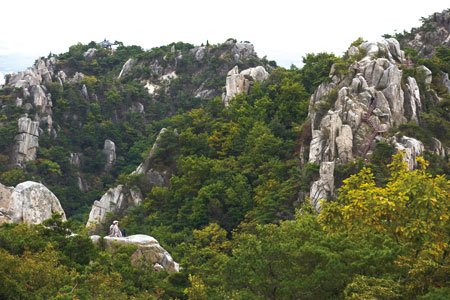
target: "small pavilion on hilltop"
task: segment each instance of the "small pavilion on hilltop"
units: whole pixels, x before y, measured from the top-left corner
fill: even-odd
[[[110,40],[106,40],[106,39],[105,37],[104,41],[100,42],[99,45],[100,45],[104,48],[106,49],[107,48],[111,49],[111,46],[114,44],[108,41]]]

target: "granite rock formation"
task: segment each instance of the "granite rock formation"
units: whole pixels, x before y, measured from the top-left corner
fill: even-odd
[[[403,137],[388,138],[388,129],[410,122],[419,123],[419,113],[422,109],[420,93],[418,85],[414,78],[408,76],[402,85],[402,64],[406,59],[397,40],[391,38],[375,43],[364,43],[357,47],[351,47],[348,51],[348,56],[356,58],[346,71],[339,70],[333,65],[330,74],[330,80],[319,85],[311,97],[309,108],[309,116],[311,120],[311,134],[312,138],[309,148],[309,162],[320,164],[320,179],[312,184],[310,194],[311,204],[319,210],[318,199],[329,199],[333,194],[333,172],[334,166],[346,163],[357,157],[369,158],[377,140],[391,143],[397,150],[405,150],[406,155],[405,159],[412,170],[416,165],[415,158],[423,154],[423,145],[415,139]],[[426,81],[431,81],[431,72],[423,66],[417,67],[426,74]]]
[[[223,106],[228,106],[230,99],[236,95],[242,93],[248,93],[251,86],[253,82],[257,81],[261,83],[265,81],[270,74],[261,66],[256,67],[247,69],[239,73],[238,66],[236,66],[228,72],[226,80],[225,92],[222,96]]]
[[[128,209],[132,208],[141,203],[143,198],[141,189],[137,186],[119,185],[108,190],[99,201],[95,201],[91,209],[86,227],[90,228],[91,232],[97,232],[102,229],[100,224],[104,222],[108,213],[112,213],[120,216],[125,214]],[[163,128],[160,132],[149,154],[146,158],[131,175],[142,176],[141,179],[142,186],[149,188],[156,186],[168,186],[171,174],[170,169],[162,169],[164,168],[154,166],[153,161],[162,138],[167,129]]]
[[[30,181],[26,181],[17,185],[16,187],[7,187],[1,184],[0,185],[0,224],[13,222],[17,223],[38,224],[51,217],[52,214],[56,212],[63,215],[63,220],[66,219],[65,214],[61,206],[59,201],[53,193],[40,183]]]
[[[170,273],[181,271],[178,263],[174,261],[171,255],[162,247],[160,245],[156,239],[151,236],[140,234],[120,238],[114,237],[104,237],[103,239],[108,250],[114,252],[114,244],[125,245],[133,245],[137,246],[137,250],[132,254],[131,261],[132,265],[143,267],[152,264],[155,271],[159,271],[164,270]],[[101,238],[99,235],[94,235],[90,237],[94,243],[98,244]]]

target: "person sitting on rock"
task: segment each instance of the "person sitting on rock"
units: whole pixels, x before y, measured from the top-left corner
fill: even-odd
[[[116,220],[114,220],[112,225],[110,227],[109,236],[112,237],[122,237],[122,234],[120,230],[118,224],[120,223]]]

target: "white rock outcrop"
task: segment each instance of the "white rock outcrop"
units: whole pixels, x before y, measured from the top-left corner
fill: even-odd
[[[191,49],[190,50],[190,54],[192,54],[194,58],[198,61],[199,61],[203,60],[208,52],[208,50],[206,46],[198,46]]]
[[[63,220],[66,219],[65,214],[61,206],[59,201],[53,193],[43,185],[40,183],[30,181],[26,181],[17,185],[16,187],[7,187],[1,184],[0,185],[0,224],[13,222],[17,223],[38,224],[51,217],[52,214],[56,212],[63,215]]]
[[[310,192],[310,202],[312,207],[319,211],[321,210],[321,200],[328,201],[334,193],[334,174],[335,162],[322,162],[320,166],[320,178],[312,184]]]
[[[416,68],[416,72],[424,76],[425,83],[426,85],[430,85],[432,81],[432,74],[431,70],[429,70],[426,66],[422,65]]]
[[[88,59],[92,59],[95,55],[95,54],[97,51],[97,49],[95,48],[90,48],[84,53],[84,57]]]
[[[414,78],[408,77],[403,91],[401,82],[402,71],[398,66],[404,59],[404,54],[396,40],[391,38],[377,43],[363,43],[354,52],[364,51],[364,57],[349,67],[349,73],[338,73],[333,66],[330,75],[330,81],[321,84],[310,98],[309,115],[311,119],[312,137],[310,148],[309,162],[318,163],[332,161],[338,163],[344,163],[361,154],[364,147],[369,147],[369,154],[372,147],[368,138],[375,133],[388,131],[390,127],[395,127],[410,121],[418,122],[418,115],[422,108],[419,88]],[[374,104],[371,109],[372,100]]]
[[[106,172],[110,171],[115,163],[116,159],[116,152],[115,143],[112,141],[108,139],[106,139],[104,143],[104,147],[103,152],[105,155],[105,164],[104,169]]]
[[[35,85],[39,85],[47,82],[51,82],[54,74],[54,68],[58,61],[55,57],[50,57],[52,58],[46,60],[38,59],[33,66],[24,71],[19,72],[11,74],[6,84],[14,88],[22,88],[27,89]]]
[[[85,79],[85,75],[84,74],[80,72],[76,72],[72,78],[67,81],[72,84],[76,84],[81,82]]]
[[[35,159],[38,146],[39,130],[39,122],[33,121],[27,117],[23,117],[18,120],[18,132],[15,138],[15,145],[13,151],[13,160],[15,163],[20,165],[25,162],[30,161]]]
[[[261,83],[265,81],[269,75],[269,73],[262,66],[258,66],[254,68],[250,68],[243,71],[239,74],[238,66],[236,66],[228,72],[226,80],[225,92],[222,96],[222,100],[225,107],[229,105],[229,100],[238,94],[243,93],[248,93],[249,90],[253,82],[257,81]]]
[[[386,140],[390,128],[397,127],[410,121],[419,122],[419,114],[422,110],[422,101],[418,85],[414,78],[408,76],[402,86],[402,64],[406,60],[398,42],[391,38],[375,43],[364,43],[357,47],[350,48],[348,54],[354,57],[363,57],[343,71],[334,66],[330,70],[330,80],[319,85],[311,97],[309,108],[309,116],[311,120],[311,133],[312,139],[309,146],[309,162],[321,165],[321,179],[311,185],[310,195],[312,203],[317,207],[317,200],[329,197],[333,194],[331,180],[331,163],[337,165],[349,162],[356,157],[364,158],[372,152],[377,139]],[[410,168],[416,167],[415,157],[423,154],[423,146],[419,141],[405,137],[398,139],[387,140],[398,149],[404,149],[407,153],[407,160]],[[425,75],[425,82],[431,82],[431,72],[421,65],[417,70]]]
[[[24,102],[27,101],[17,101],[16,105],[21,106],[25,103],[25,108],[27,112],[33,107],[35,108],[37,113],[34,120],[37,121],[41,124],[46,123],[49,132],[54,133],[53,122],[51,117],[52,113],[52,103],[51,94],[47,92],[45,84],[51,82],[55,75],[55,68],[58,61],[54,56],[48,59],[43,59],[39,58],[33,65],[33,66],[24,71],[12,74],[8,78],[6,85],[12,88],[21,88],[22,90],[20,99],[27,99],[31,96],[32,104]]]
[[[123,215],[129,208],[132,208],[140,204],[143,198],[141,190],[137,187],[131,187],[124,185],[119,185],[108,190],[99,201],[94,201],[91,209],[86,227],[90,228],[90,232],[98,232],[101,228],[100,224],[105,221],[107,213],[111,213],[119,215]],[[142,175],[143,185],[149,188],[156,186],[168,186],[171,174],[170,170],[166,169],[156,169],[153,163],[153,161],[162,138],[167,129],[162,128],[149,154],[144,161],[137,168],[131,175]]]
[[[404,136],[399,137],[394,137],[395,140],[394,145],[397,151],[405,151],[404,161],[407,163],[409,171],[414,169],[417,168],[417,163],[416,158],[424,155],[424,147],[423,143],[416,139]]]
[[[407,77],[405,85],[406,86],[405,93],[405,104],[404,102],[405,110],[405,114],[407,118],[417,123],[418,123],[418,113],[422,108],[419,88],[415,79],[411,77]]]
[[[119,74],[118,78],[120,78],[127,74],[134,66],[136,62],[136,60],[132,58],[129,58],[124,64]]]
[[[180,268],[179,264],[173,260],[172,256],[162,247],[156,239],[151,236],[140,234],[130,236],[121,238],[113,237],[104,237],[103,239],[108,250],[113,251],[114,244],[125,245],[136,245],[138,248],[132,255],[131,261],[133,265],[143,267],[152,264],[156,272],[163,269],[170,273],[179,272]],[[100,242],[101,236],[95,235],[90,238],[95,244]]]
[[[102,197],[99,201],[95,201],[91,209],[86,227],[91,228],[95,230],[98,225],[105,221],[107,213],[111,213],[118,214],[129,208],[140,204],[143,198],[142,194],[139,190],[135,189],[129,188],[123,185],[119,185],[114,188],[109,189]]]
[[[434,154],[438,155],[442,158],[445,158],[446,154],[446,152],[443,146],[442,145],[441,141],[435,138],[432,138],[433,142],[432,151]]]

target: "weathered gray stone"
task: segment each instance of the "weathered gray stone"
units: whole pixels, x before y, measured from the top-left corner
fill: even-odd
[[[103,151],[105,155],[105,166],[104,168],[106,172],[110,171],[115,163],[116,157],[116,151],[114,142],[108,139],[104,141],[104,147]]]
[[[348,50],[348,55],[351,56],[351,57],[359,54],[359,49],[355,46],[351,46]]]
[[[229,100],[233,98],[236,95],[242,93],[247,93],[251,86],[254,81],[263,82],[267,79],[268,75],[269,75],[264,68],[265,67],[260,66],[242,71],[239,75],[238,66],[236,66],[228,72],[226,80],[225,92],[222,96],[222,100],[225,107],[229,105]]]
[[[424,145],[420,141],[413,138],[408,137],[404,136],[399,136],[401,137],[396,137],[396,142],[394,145],[397,151],[404,151],[405,153],[404,159],[408,166],[408,169],[411,170],[417,168],[417,164],[416,157],[423,156],[424,152]]]
[[[82,82],[85,78],[85,75],[84,74],[80,72],[76,72],[72,78],[70,80],[69,78],[69,83],[74,84]]]
[[[110,212],[116,214],[122,214],[127,208],[133,207],[137,205],[141,202],[143,198],[141,192],[137,190],[131,189],[123,185],[119,185],[114,188],[109,189],[102,197],[99,201],[95,201],[90,212],[88,221],[85,227],[91,228],[95,231],[100,223],[105,222],[106,214]]]
[[[86,100],[89,100],[89,94],[87,88],[85,84],[83,84],[81,91],[81,93]]]
[[[77,168],[80,168],[81,164],[81,159],[80,154],[76,153],[70,153],[69,162]]]
[[[6,187],[0,183],[0,224],[13,222],[17,223],[38,224],[51,217],[54,212],[57,212],[63,215],[63,220],[66,219],[65,214],[56,196],[42,184],[30,181],[26,181],[17,185],[15,188],[11,187]]]
[[[430,85],[432,81],[432,74],[431,70],[429,70],[426,66],[422,65],[417,67],[416,66],[416,71],[418,74],[422,74],[423,77],[424,75],[425,83],[426,85]]]
[[[253,57],[257,57],[253,44],[249,43],[229,43],[233,45],[233,46],[231,50],[231,55],[232,61],[235,65],[236,64],[241,61],[243,61]]]
[[[397,62],[403,62],[404,58],[404,52],[400,49],[400,45],[398,41],[396,39],[392,38],[385,39],[388,44],[389,52]]]
[[[325,200],[325,201],[329,200],[334,193],[334,172],[335,162],[322,162],[320,165],[320,179],[316,181],[312,184],[310,192],[310,196],[311,206],[315,208],[317,211],[321,211],[321,200]]]
[[[95,54],[97,51],[97,49],[95,48],[90,48],[84,53],[84,57],[88,59],[92,59],[95,55]]]
[[[443,158],[445,158],[446,153],[444,147],[443,148],[441,141],[433,137],[432,139],[433,141],[432,152],[437,155],[438,155]]]
[[[164,73],[164,68],[159,64],[158,60],[156,60],[150,64],[149,67],[150,70],[152,74],[161,75]]]
[[[170,72],[161,76],[161,80],[164,81],[170,82],[172,80],[177,78],[178,77],[175,71],[171,71],[173,72]]]
[[[421,110],[421,106],[420,91],[415,79],[409,76],[406,81],[405,87],[406,87],[404,95],[405,99],[404,106],[405,112],[405,116],[410,120],[414,121],[418,124],[418,114]]]
[[[354,157],[369,154],[377,137],[390,129],[405,123],[409,120],[417,121],[421,105],[420,92],[417,84],[413,78],[407,79],[405,92],[402,88],[402,72],[397,65],[404,62],[404,53],[395,39],[390,39],[375,43],[363,43],[357,48],[349,48],[349,55],[366,55],[361,59],[348,67],[348,72],[339,72],[335,65],[331,68],[329,81],[321,83],[311,97],[308,114],[311,119],[312,137],[309,147],[309,162],[321,164],[325,163],[342,164],[351,161]],[[329,198],[332,194],[332,186],[329,180],[320,179],[312,185],[310,192],[312,204],[317,205],[318,198]],[[416,150],[420,152],[415,146],[408,145],[403,147]]]
[[[126,75],[134,66],[136,62],[133,58],[129,58],[124,64],[122,68],[118,77],[119,78],[120,78]]]
[[[352,151],[353,145],[353,136],[351,127],[348,125],[342,125],[339,131],[339,136],[336,137],[336,144],[338,152],[338,159],[339,163],[346,163],[350,161],[353,157]]]
[[[441,85],[445,86],[445,87],[447,90],[447,94],[450,94],[450,82],[448,74],[443,72],[441,75]]]
[[[207,53],[208,52],[206,47],[204,46],[197,46],[190,50],[190,52],[194,57],[197,61],[200,61],[204,59]]]
[[[139,102],[134,102],[131,107],[131,111],[138,113],[145,113],[143,104]]]
[[[62,87],[63,85],[67,80],[67,76],[64,71],[60,70],[57,74],[58,83],[59,82]]]
[[[160,245],[156,239],[151,236],[140,234],[124,237],[104,237],[106,248],[110,251],[114,252],[114,244],[125,245],[133,245],[137,246],[137,250],[132,254],[131,261],[133,265],[143,267],[152,264],[156,272],[163,269],[170,273],[179,272],[180,270],[179,264],[175,262],[170,254],[163,248]],[[102,238],[94,234],[90,239],[95,243],[99,243]]]
[[[310,144],[309,161],[311,163],[320,163],[322,160],[323,148],[324,140],[325,142],[324,137],[321,130],[312,130],[312,140]]]
[[[27,117],[23,117],[18,120],[18,132],[15,138],[16,143],[14,147],[13,156],[13,161],[17,164],[21,164],[27,161],[34,160],[36,157],[37,148],[39,147],[38,141],[39,133],[39,122],[33,121]]]

